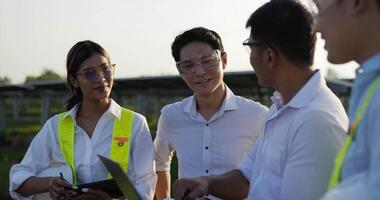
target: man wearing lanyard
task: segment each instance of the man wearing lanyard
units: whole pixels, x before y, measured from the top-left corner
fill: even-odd
[[[380,0],[314,0],[313,2],[317,11],[316,14],[316,25],[315,29],[320,32],[325,41],[325,47],[328,52],[328,60],[333,63],[339,64],[348,62],[353,60],[359,63],[361,67],[356,70],[356,77],[352,91],[349,108],[350,129],[349,134],[338,155],[335,164],[335,169],[331,178],[329,188],[332,192],[328,193],[326,198],[341,199],[380,199],[380,88]]]

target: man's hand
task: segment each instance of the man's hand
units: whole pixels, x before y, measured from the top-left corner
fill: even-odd
[[[199,177],[201,178],[187,179],[181,179],[176,181],[174,185],[174,189],[173,191],[174,195],[174,199],[179,200],[190,200],[194,199],[198,197],[201,197],[207,194],[209,188],[209,184],[208,180],[204,177]]]

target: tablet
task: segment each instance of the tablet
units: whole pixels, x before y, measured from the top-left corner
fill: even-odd
[[[119,164],[111,160],[110,159],[100,155],[98,155],[99,158],[105,166],[108,171],[112,176],[118,187],[121,191],[124,197],[125,197],[130,200],[141,200],[143,199],[137,191],[136,189],[128,177],[123,171]]]
[[[88,183],[77,185],[78,187],[78,189],[74,191],[77,192],[79,194],[83,193],[80,191],[84,188],[89,188],[97,190],[100,190],[107,193],[110,197],[115,198],[122,197],[123,195],[119,188],[113,179],[109,179],[109,180],[98,181],[96,182]]]

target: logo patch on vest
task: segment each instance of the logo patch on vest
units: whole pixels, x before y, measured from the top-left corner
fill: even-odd
[[[125,143],[126,141],[127,143],[129,139],[127,138],[129,137],[116,137],[112,140],[117,141],[117,145],[120,147],[122,147]]]

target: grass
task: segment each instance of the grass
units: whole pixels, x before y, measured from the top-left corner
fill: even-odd
[[[11,199],[9,195],[8,189],[9,187],[9,172],[12,165],[20,162],[24,155],[25,151],[26,150],[19,149],[9,148],[11,149],[7,149],[1,150],[0,161],[0,199],[4,200],[8,199]]]

